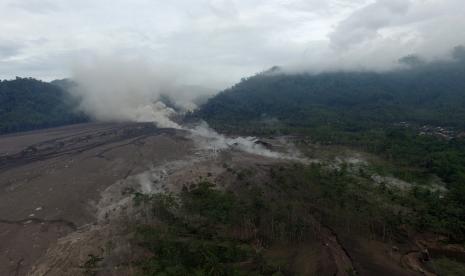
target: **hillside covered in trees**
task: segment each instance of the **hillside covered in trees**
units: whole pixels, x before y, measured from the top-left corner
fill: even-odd
[[[465,227],[464,223],[455,224],[465,213],[465,138],[465,48],[456,47],[449,61],[427,63],[414,56],[401,59],[406,64],[404,69],[381,73],[369,72],[330,72],[318,74],[285,74],[278,67],[246,79],[212,98],[193,115],[203,118],[214,128],[232,133],[260,135],[279,134],[290,134],[308,137],[311,143],[321,145],[341,145],[376,155],[390,164],[389,174],[412,183],[426,183],[433,177],[438,177],[449,191],[446,197],[439,199],[440,203],[421,216],[426,224],[438,222],[432,217],[441,217],[441,224],[460,241],[464,240]],[[422,198],[421,202],[434,202],[429,198]]]
[[[417,56],[410,56],[400,60],[406,68],[383,73],[369,72],[330,72],[318,74],[287,74],[276,68],[243,80],[231,88],[224,91],[211,99],[196,114],[217,127],[221,127],[253,121],[255,126],[271,121],[278,122],[287,127],[318,127],[325,126],[350,131],[355,131],[388,124],[403,122],[465,128],[465,47],[455,47],[451,61],[425,63]]]
[[[81,113],[76,112],[77,101],[70,96],[63,88],[64,82],[57,82],[58,85],[37,80],[30,78],[17,78],[14,80],[6,80],[0,81],[0,134],[57,126],[88,121],[87,117]]]

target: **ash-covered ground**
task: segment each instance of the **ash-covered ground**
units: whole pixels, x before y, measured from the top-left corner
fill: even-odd
[[[243,141],[221,139],[183,130],[157,128],[153,123],[91,123],[1,136],[0,145],[0,275],[77,275],[82,272],[82,265],[91,253],[97,255],[102,251],[113,251],[105,258],[106,266],[111,270],[110,274],[116,273],[112,266],[131,259],[131,255],[137,254],[128,242],[127,226],[138,220],[131,211],[132,205],[132,193],[177,192],[185,185],[206,178],[219,185],[228,185],[228,166],[264,166],[281,161],[268,149],[274,142],[279,149],[280,141],[255,142],[247,140],[244,146],[257,145],[249,154],[240,149]],[[265,151],[263,155],[257,155],[257,150]],[[126,269],[121,274],[132,274]],[[231,148],[223,148],[226,142]]]
[[[194,148],[191,140],[187,139],[183,131],[156,128],[152,123],[142,124],[132,123],[126,124],[92,123],[9,135],[0,137],[0,275],[25,275],[37,260],[44,255],[51,244],[82,227],[97,222],[98,203],[101,199],[103,191],[119,181],[148,170],[150,166],[155,166],[192,155]]]

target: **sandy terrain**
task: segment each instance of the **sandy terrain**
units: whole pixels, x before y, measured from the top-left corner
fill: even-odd
[[[83,124],[73,126],[1,136],[0,141],[0,275],[24,275],[38,258],[44,255],[50,244],[81,227],[96,222],[97,205],[102,192],[117,181],[147,170],[152,166],[181,158],[192,154],[192,143],[184,137],[184,133],[168,129],[157,129],[151,124]]]

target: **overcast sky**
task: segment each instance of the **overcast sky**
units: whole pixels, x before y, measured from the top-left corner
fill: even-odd
[[[191,83],[216,87],[229,85],[244,77],[277,64],[300,70],[320,70],[330,68],[368,68],[381,69],[390,67],[397,58],[412,53],[418,53],[430,58],[443,58],[449,49],[459,44],[465,44],[465,0],[173,0],[167,1],[144,0],[0,0],[0,80],[17,76],[30,76],[48,80],[70,76],[74,65],[101,56],[141,59],[159,66],[183,68]]]

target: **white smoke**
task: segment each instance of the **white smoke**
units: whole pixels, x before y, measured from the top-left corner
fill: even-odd
[[[81,100],[80,109],[93,118],[102,121],[121,121],[154,122],[160,127],[179,128],[181,127],[169,118],[177,114],[175,110],[159,100],[162,95],[169,95],[177,103],[176,107],[185,110],[189,110],[196,107],[193,102],[194,98],[199,96],[202,92],[190,93],[181,78],[184,72],[178,68],[166,65],[162,66],[154,66],[141,58],[131,59],[125,59],[109,56],[98,56],[87,62],[80,62],[74,65],[72,79],[78,84],[70,91]]]
[[[202,122],[193,128],[188,129],[191,133],[191,137],[198,146],[202,148],[211,151],[214,155],[224,150],[235,149],[252,154],[270,158],[274,158],[304,161],[299,152],[291,148],[292,152],[281,152],[273,151],[264,146],[257,137],[241,137],[241,136],[232,138],[221,134],[210,128],[206,122]]]
[[[198,146],[214,153],[229,149],[234,149],[271,158],[294,158],[295,156],[272,151],[264,146],[254,137],[240,137],[230,138],[218,133],[212,129],[204,122],[194,127],[184,127],[172,120],[179,113],[161,101],[162,96],[168,96],[174,105],[182,110],[190,110],[196,107],[192,100],[200,94],[198,89],[185,89],[191,87],[181,79],[181,71],[169,66],[154,66],[141,59],[132,59],[126,60],[107,56],[105,57],[97,57],[86,63],[79,63],[74,69],[73,80],[78,84],[71,92],[81,99],[80,109],[95,119],[101,121],[119,121],[152,122],[159,127],[181,129],[191,132],[191,137]]]
[[[177,113],[171,108],[167,107],[163,102],[158,101],[151,104],[143,105],[137,107],[131,115],[134,121],[139,122],[153,122],[159,127],[180,129],[182,127],[170,119],[172,117]]]
[[[257,143],[258,139],[254,137],[242,137],[230,138],[223,135],[210,128],[204,121],[202,123],[193,128],[188,130],[191,132],[191,136],[196,143],[203,148],[214,152],[218,152],[224,150],[232,148],[236,148],[242,151],[250,153],[267,157],[275,158],[279,158],[283,155],[277,152],[274,152]]]

